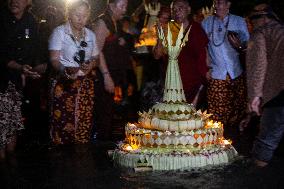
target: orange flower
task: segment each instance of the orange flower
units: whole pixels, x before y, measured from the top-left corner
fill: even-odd
[[[66,109],[69,113],[70,112],[74,111],[74,104],[71,98],[67,98],[65,103],[66,107]]]
[[[60,119],[61,115],[61,111],[59,110],[55,110],[54,113],[55,120],[56,118],[57,120]]]
[[[60,97],[61,97],[63,93],[63,89],[62,86],[58,85],[55,87],[55,97],[59,98]]]
[[[68,131],[66,132],[71,132],[75,130],[74,125],[71,123],[67,123],[64,128],[63,130]]]
[[[74,81],[72,87],[74,88],[78,88],[80,85],[80,80],[76,80],[75,83]]]

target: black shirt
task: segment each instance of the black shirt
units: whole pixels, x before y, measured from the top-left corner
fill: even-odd
[[[1,70],[0,81],[0,89],[3,93],[7,87],[8,81],[12,82],[19,88],[21,85],[21,80],[20,73],[16,71],[7,68],[7,63],[13,60],[22,65],[27,64],[33,67],[39,63],[38,59],[39,55],[38,49],[39,49],[38,31],[37,24],[36,20],[30,12],[25,12],[21,19],[17,20],[10,12],[8,9],[5,9],[0,12],[0,27],[1,25],[0,34],[0,66]]]

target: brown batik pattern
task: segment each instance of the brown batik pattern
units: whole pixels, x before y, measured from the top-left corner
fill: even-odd
[[[231,79],[228,75],[226,80],[222,80],[212,79],[209,81],[208,92],[208,112],[212,114],[212,119],[217,121],[221,121],[225,125],[234,125],[240,122],[246,112],[247,103],[246,92],[245,79],[243,74],[235,79]]]
[[[89,143],[91,131],[93,124],[94,97],[94,84],[92,79],[85,78],[83,79],[78,79],[74,81],[55,81],[52,88],[51,92],[52,97],[51,104],[51,124],[50,133],[52,140],[55,144],[80,143]]]

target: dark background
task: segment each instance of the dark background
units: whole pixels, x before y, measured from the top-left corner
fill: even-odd
[[[231,12],[238,15],[243,16],[247,15],[251,9],[253,5],[257,2],[267,2],[271,4],[274,10],[283,21],[284,17],[284,1],[280,0],[232,0],[232,3]],[[44,13],[44,11],[49,4],[58,5],[56,6],[61,7],[62,11],[64,11],[64,2],[67,0],[33,0],[33,10],[32,10],[35,15],[39,17]],[[88,0],[92,3],[93,11],[93,16],[95,17],[100,14],[103,10],[106,4],[107,0]],[[212,0],[189,0],[192,6],[192,9],[195,10],[205,6],[211,7],[212,3]],[[142,1],[143,0],[129,0],[128,13],[126,14],[130,15],[139,5]],[[1,6],[2,9],[6,4],[7,0],[0,0]],[[170,4],[171,0],[159,0],[164,4]]]

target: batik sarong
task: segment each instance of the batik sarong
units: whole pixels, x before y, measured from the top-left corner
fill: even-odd
[[[88,143],[90,140],[91,131],[93,126],[94,95],[94,86],[93,79],[87,78],[80,78],[75,80],[53,80],[51,85],[51,110],[50,108],[51,116],[51,122],[50,133],[52,141],[56,144],[81,143]]]

